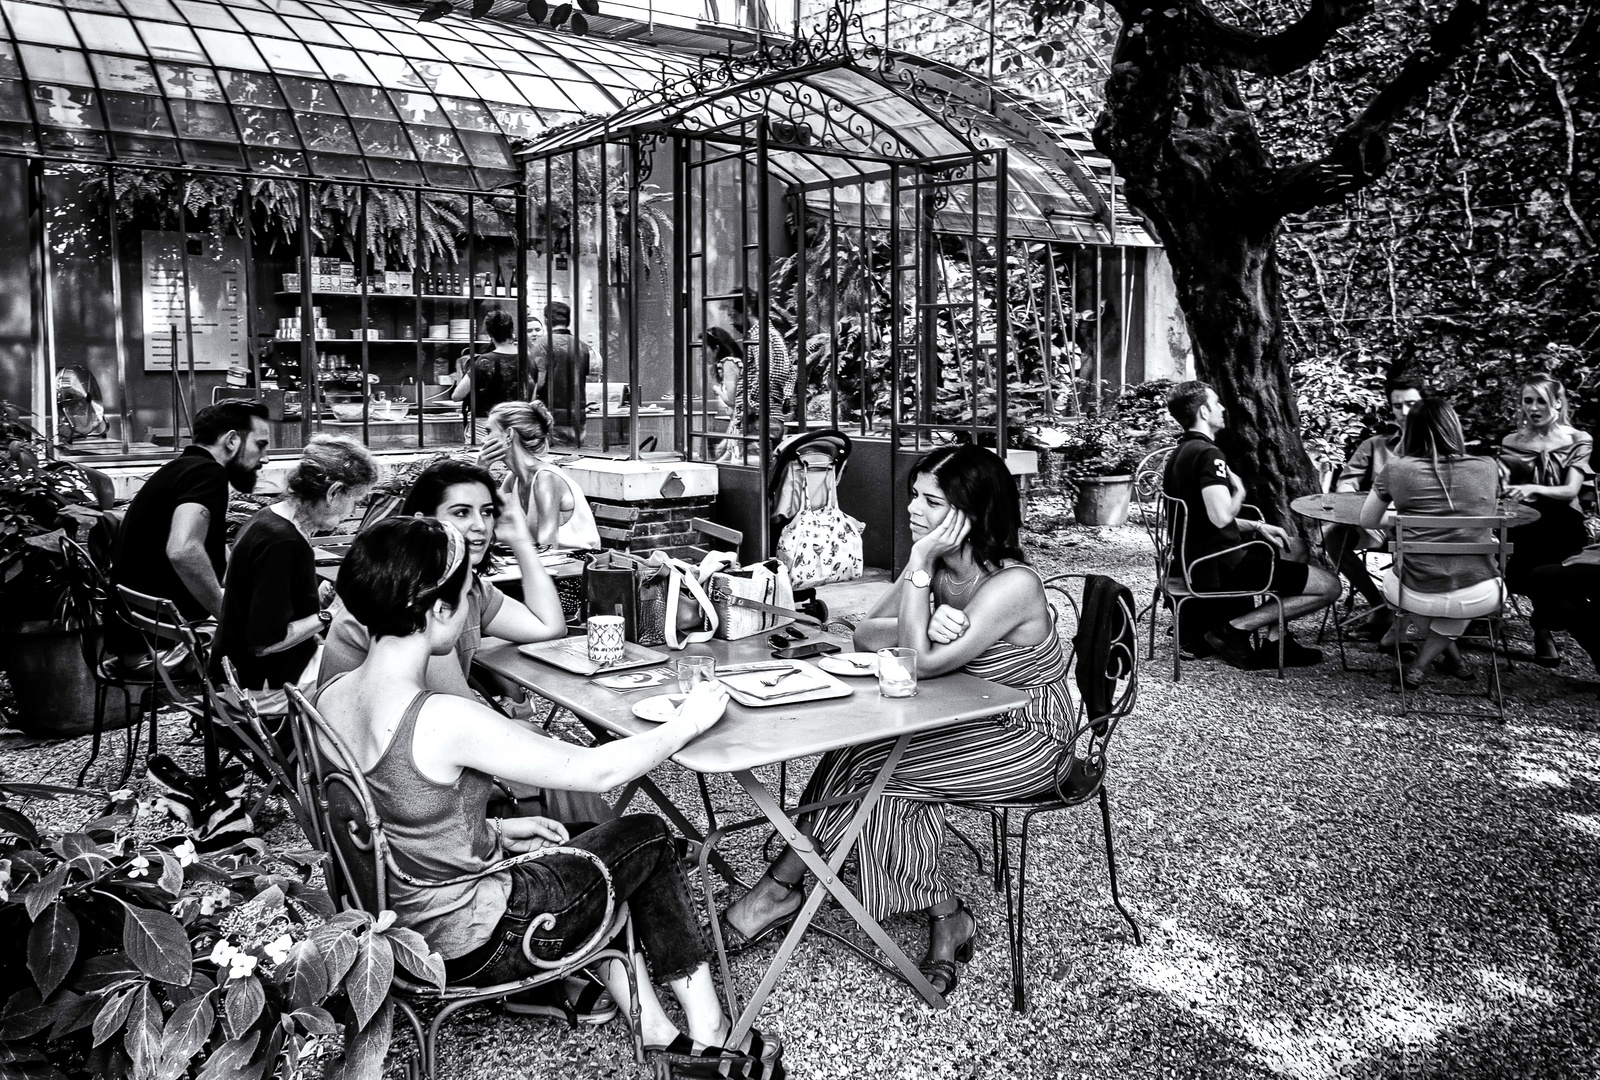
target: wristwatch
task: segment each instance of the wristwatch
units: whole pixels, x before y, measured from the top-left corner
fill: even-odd
[[[334,617],[332,612],[326,609],[318,610],[317,616],[321,623],[322,629],[325,631],[330,627]]]
[[[927,571],[918,569],[913,571],[908,577],[912,586],[919,589],[925,589],[931,586],[931,576]]]

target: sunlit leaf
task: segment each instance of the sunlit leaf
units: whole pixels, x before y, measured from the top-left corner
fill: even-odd
[[[47,998],[60,984],[76,959],[80,938],[79,921],[66,904],[58,901],[50,906],[34,923],[28,938],[27,963],[41,994]]]

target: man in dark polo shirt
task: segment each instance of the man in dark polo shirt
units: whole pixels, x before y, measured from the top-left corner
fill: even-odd
[[[549,407],[554,423],[550,436],[550,447],[558,449],[574,449],[582,446],[587,418],[586,390],[591,362],[589,346],[575,338],[570,329],[571,313],[569,304],[553,301],[544,307],[548,333],[535,335],[530,348],[530,362],[535,372],[535,395]]]
[[[1185,431],[1166,465],[1163,491],[1185,503],[1185,532],[1178,550],[1189,567],[1197,590],[1262,590],[1270,576],[1272,593],[1282,599],[1285,621],[1323,609],[1338,597],[1341,585],[1331,572],[1287,558],[1291,540],[1278,526],[1238,516],[1245,497],[1244,485],[1213,440],[1227,418],[1214,391],[1203,382],[1192,381],[1176,385],[1168,399],[1168,410]],[[1277,665],[1277,612],[1275,603],[1253,607],[1248,597],[1233,601],[1208,602],[1201,619],[1206,645],[1229,663],[1242,669]],[[1302,667],[1321,661],[1321,651],[1301,646],[1289,634],[1284,641],[1284,662]],[[1257,652],[1251,646],[1251,633],[1266,629],[1274,640]],[[1240,551],[1227,551],[1253,540],[1265,540],[1270,547],[1253,544]]]
[[[254,489],[270,440],[265,404],[241,399],[224,401],[200,410],[194,417],[193,444],[154,473],[129,503],[110,573],[111,583],[170,600],[191,621],[219,616],[222,610],[222,584],[226,561],[226,516],[229,486],[246,493]],[[128,660],[142,660],[146,649],[135,630],[114,619],[107,629],[109,647]]]

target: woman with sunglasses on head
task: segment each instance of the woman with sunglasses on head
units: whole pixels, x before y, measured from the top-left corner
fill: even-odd
[[[1562,383],[1547,372],[1536,372],[1523,381],[1520,396],[1519,429],[1504,437],[1498,454],[1506,498],[1529,504],[1541,514],[1538,521],[1509,530],[1508,538],[1514,549],[1507,559],[1507,587],[1515,594],[1532,596],[1536,586],[1530,576],[1540,567],[1558,565],[1581,550],[1588,541],[1578,497],[1586,480],[1594,475],[1591,464],[1592,436],[1570,425],[1570,404]],[[1561,664],[1550,626],[1535,607],[1533,618],[1536,663],[1552,668]]]
[[[372,636],[362,664],[322,686],[314,702],[366,779],[402,870],[412,879],[443,881],[474,875],[511,855],[555,845],[581,848],[596,855],[611,874],[617,904],[629,904],[642,955],[636,955],[643,1036],[648,1049],[681,1059],[680,1075],[762,1076],[779,1074],[777,1044],[752,1031],[744,1047],[723,1047],[731,1031],[709,971],[709,957],[671,836],[655,815],[630,815],[570,837],[559,822],[535,817],[498,819],[485,816],[497,777],[529,785],[561,784],[596,793],[626,784],[659,765],[721,719],[728,695],[719,683],[701,684],[666,723],[639,735],[588,748],[543,736],[468,698],[439,693],[428,686],[430,661],[451,653],[463,632],[473,579],[462,533],[425,517],[383,520],[357,537],[339,572],[338,593]],[[449,982],[487,987],[537,973],[522,951],[530,928],[532,950],[547,961],[569,953],[600,929],[606,893],[599,871],[588,859],[560,853],[444,887],[420,888],[393,877],[388,899],[401,924],[417,931],[443,956]],[[602,963],[601,975],[619,1007],[629,1007],[630,989],[621,964]],[[684,1013],[687,1034],[668,1020],[651,985],[651,976],[670,987]]]
[[[601,546],[595,519],[586,496],[567,473],[550,460],[550,437],[554,424],[551,413],[542,402],[509,401],[498,404],[488,413],[486,446],[479,459],[483,465],[502,460],[511,471],[503,493],[522,507],[537,545],[542,551],[553,548],[572,550],[598,550]]]
[[[961,671],[1028,692],[1029,705],[1008,714],[951,725],[911,740],[862,832],[858,851],[861,902],[876,919],[904,911],[927,910],[930,920],[929,945],[920,969],[938,991],[948,993],[958,985],[958,964],[970,961],[979,922],[946,881],[939,864],[945,801],[1024,797],[1051,789],[1071,716],[1066,661],[1040,575],[1027,564],[1019,543],[1020,501],[1015,481],[997,454],[971,445],[937,449],[915,464],[910,480],[912,548],[904,573],[854,631],[857,648],[914,647],[920,678]],[[738,937],[753,941],[787,924],[802,904],[803,861],[787,849],[748,893],[728,909],[725,921]],[[893,741],[829,752],[822,757],[801,800],[804,804],[858,791],[870,785],[892,749]],[[825,852],[833,850],[855,813],[852,803],[809,814],[800,824]]]

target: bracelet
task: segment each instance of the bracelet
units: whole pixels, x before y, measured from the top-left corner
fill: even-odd
[[[503,847],[504,839],[501,823],[501,819],[497,817],[490,817],[485,820],[495,835],[498,843]]]

